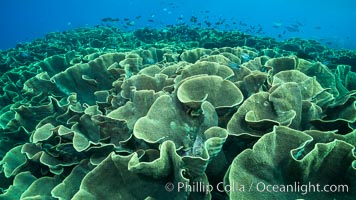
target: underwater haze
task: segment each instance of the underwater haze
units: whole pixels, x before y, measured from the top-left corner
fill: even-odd
[[[299,199],[354,200],[356,196],[356,71],[355,2],[350,0],[324,1],[309,0],[281,1],[246,0],[242,1],[182,1],[143,0],[123,1],[14,0],[1,2],[0,11],[1,22],[0,53],[0,200],[87,200],[294,200]]]
[[[90,0],[86,1],[76,0],[55,0],[51,1],[39,0],[34,1],[18,0],[2,1],[0,8],[0,25],[2,29],[2,36],[0,40],[0,49],[5,49],[13,47],[20,42],[27,42],[39,37],[43,37],[47,32],[62,31],[78,27],[98,25],[102,23],[101,19],[108,17],[123,19],[128,18],[134,21],[136,25],[129,27],[132,29],[146,27],[161,27],[183,23],[194,25],[200,22],[205,27],[204,20],[214,24],[223,20],[224,22],[215,27],[219,29],[238,30],[263,36],[270,36],[282,40],[287,38],[298,37],[309,39],[314,39],[335,48],[356,49],[356,32],[356,2],[352,0],[340,0],[336,1],[328,0],[323,1],[317,0],[297,0],[293,1],[277,0],[247,0],[243,1],[221,0],[217,1],[213,0],[197,1],[175,0],[162,1],[158,0],[132,0],[128,1],[118,0],[104,0],[100,1]],[[192,16],[197,17],[197,23],[190,23]],[[123,27],[122,21],[110,24]],[[263,29],[257,32],[259,28]],[[150,22],[147,20],[155,20]]]

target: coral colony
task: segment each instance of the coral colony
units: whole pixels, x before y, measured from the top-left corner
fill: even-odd
[[[234,31],[223,32],[211,29],[196,29],[185,26],[167,27],[163,29],[140,29],[126,33],[115,27],[98,26],[94,28],[82,28],[48,34],[45,39],[39,39],[30,43],[18,44],[16,48],[0,52],[0,164],[2,168],[0,179],[1,199],[11,200],[20,199],[109,199],[249,199],[353,199],[356,195],[356,163],[355,159],[356,131],[356,94],[355,51],[333,50],[312,40],[291,39],[280,43],[271,38],[261,38]],[[106,18],[110,22],[118,19]],[[133,25],[128,19],[127,26]]]

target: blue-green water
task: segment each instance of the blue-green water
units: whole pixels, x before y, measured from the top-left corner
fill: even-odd
[[[109,0],[97,1],[93,0],[83,1],[79,0],[65,1],[58,0],[50,1],[39,0],[35,1],[16,0],[12,1],[2,1],[0,8],[0,24],[1,28],[0,49],[12,48],[19,42],[30,41],[38,37],[42,37],[48,32],[68,30],[74,28],[101,24],[101,19],[106,17],[119,18],[121,21],[109,24],[123,28],[127,22],[123,20],[127,18],[136,24],[127,28],[134,29],[145,27],[162,27],[182,23],[186,23],[192,26],[206,26],[206,21],[212,24],[224,22],[213,27],[220,29],[239,30],[263,36],[270,36],[281,40],[293,37],[299,37],[307,39],[314,39],[335,48],[356,49],[355,31],[356,11],[356,3],[351,0],[327,1],[313,0],[298,0],[294,1],[274,0],[270,1],[258,0],[245,1],[213,0],[199,1],[171,0],[167,1],[153,0],[139,0],[121,1]],[[191,22],[192,17],[198,18],[196,23]]]

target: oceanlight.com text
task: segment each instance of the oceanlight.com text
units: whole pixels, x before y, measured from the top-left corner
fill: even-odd
[[[330,193],[334,193],[339,192],[343,193],[345,192],[349,192],[349,188],[347,184],[339,185],[328,185],[330,184],[322,185],[317,183],[315,184],[308,182],[308,184],[301,184],[298,182],[294,182],[294,184],[281,185],[277,185],[269,184],[262,182],[260,182],[256,184],[256,191],[261,192],[292,192],[299,193],[303,195],[305,195],[309,193],[323,193],[321,192]]]

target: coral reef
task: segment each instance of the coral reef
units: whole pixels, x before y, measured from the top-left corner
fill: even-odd
[[[234,199],[331,199],[352,199],[356,194],[356,100],[355,51],[335,51],[314,42],[294,39],[282,43],[270,39],[254,37],[237,32],[222,33],[215,30],[197,30],[184,27],[173,27],[164,33],[159,30],[141,29],[131,33],[125,33],[114,27],[95,27],[48,34],[45,40],[37,40],[0,53],[0,192],[0,199]],[[269,192],[262,187],[267,185],[280,187],[294,184],[303,185],[347,185],[348,191],[321,192],[305,191],[285,191]]]

